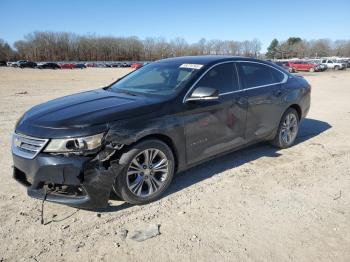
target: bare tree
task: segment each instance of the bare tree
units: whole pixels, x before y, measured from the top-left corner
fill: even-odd
[[[188,44],[184,38],[178,37],[169,41],[162,37],[156,38],[151,37],[141,40],[134,36],[130,37],[121,37],[86,35],[80,35],[64,32],[34,32],[25,36],[23,40],[18,41],[14,44],[16,51],[11,50],[10,46],[3,41],[0,41],[0,56],[4,59],[10,59],[15,55],[19,58],[40,61],[67,61],[71,60],[80,61],[92,61],[153,60],[176,56],[193,55],[230,55],[254,57],[259,57],[261,50],[261,42],[257,39],[241,41],[212,39],[213,40],[200,39],[197,43]],[[297,37],[290,37],[286,40],[280,42],[275,38],[271,44],[267,56],[271,58],[312,57],[317,57],[334,55],[343,56],[350,56],[350,40],[340,40],[333,42],[327,39],[322,39],[307,41]]]
[[[318,57],[329,56],[330,56],[332,52],[331,49],[331,41],[328,39],[318,39],[320,40],[316,40],[310,41],[310,56]]]

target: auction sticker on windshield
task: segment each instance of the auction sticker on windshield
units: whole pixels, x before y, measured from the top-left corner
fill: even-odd
[[[195,69],[200,70],[198,69],[202,68],[203,65],[199,64],[183,64],[178,68],[184,68]]]

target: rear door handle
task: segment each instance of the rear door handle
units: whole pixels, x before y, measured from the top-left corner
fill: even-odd
[[[282,96],[283,92],[281,89],[278,89],[274,91],[273,94],[274,96],[278,97]]]
[[[247,104],[248,101],[246,97],[239,97],[237,100],[237,104],[242,105],[243,105]]]

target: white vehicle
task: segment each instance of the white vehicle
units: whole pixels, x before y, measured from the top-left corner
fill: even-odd
[[[326,65],[328,69],[341,70],[347,67],[343,64],[330,59],[324,59],[321,61],[321,65],[322,64]]]
[[[9,65],[12,67],[20,67],[21,62],[22,63],[25,63],[29,61],[26,60],[18,60],[17,62],[13,62]]]

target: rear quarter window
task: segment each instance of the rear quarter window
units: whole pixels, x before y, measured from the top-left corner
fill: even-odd
[[[276,82],[282,82],[284,80],[285,76],[285,74],[273,68],[270,68],[271,74],[272,72],[273,77]]]

